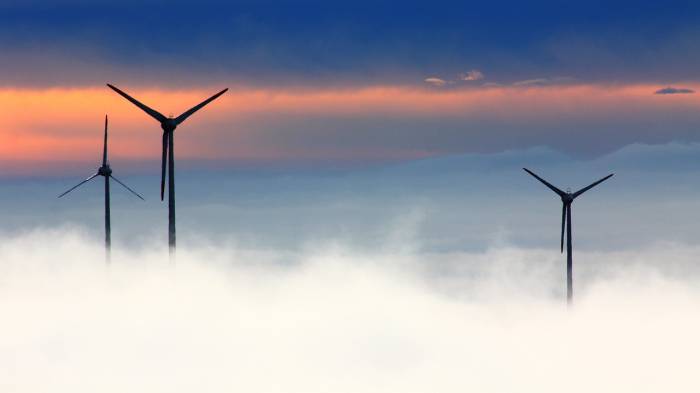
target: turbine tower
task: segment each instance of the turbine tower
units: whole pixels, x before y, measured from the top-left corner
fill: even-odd
[[[145,199],[112,175],[112,170],[109,165],[108,156],[108,147],[107,143],[108,137],[108,119],[106,114],[105,121],[103,155],[102,166],[99,167],[96,173],[81,182],[58,196],[60,198],[87,182],[98,176],[103,176],[105,179],[105,235],[106,260],[108,264],[110,262],[111,254],[111,227],[110,204],[110,178],[114,180],[143,201]]]
[[[166,117],[157,111],[143,104],[111,84],[106,85],[159,122],[163,131],[162,146],[161,189],[161,200],[163,200],[164,195],[166,168],[166,160],[168,168],[168,185],[169,229],[168,234],[170,255],[173,256],[176,246],[175,204],[174,165],[174,132],[177,126],[183,122],[190,116],[200,109],[226,92],[228,88],[221,91],[197,105],[188,110],[177,117]]]
[[[585,192],[613,176],[613,173],[571,194],[569,189],[565,192],[557,188],[526,168],[522,168],[528,173],[534,177],[554,192],[560,196],[562,203],[562,214],[561,241],[560,245],[562,254],[564,245],[564,233],[566,225],[567,253],[567,303],[571,305],[573,298],[573,275],[572,252],[571,205],[576,198]]]

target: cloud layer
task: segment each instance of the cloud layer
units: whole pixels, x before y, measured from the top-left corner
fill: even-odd
[[[700,294],[690,280],[668,278],[638,264],[604,277],[598,274],[578,293],[576,306],[568,313],[559,294],[547,294],[550,265],[538,263],[538,253],[505,250],[459,256],[449,270],[429,272],[420,267],[444,263],[396,251],[373,254],[358,253],[343,247],[317,246],[295,255],[268,250],[246,251],[228,247],[180,249],[176,267],[168,266],[164,248],[137,253],[118,250],[109,271],[102,264],[102,251],[77,235],[38,232],[0,242],[3,331],[0,341],[0,389],[16,392],[119,392],[135,390],[183,392],[236,390],[274,392],[442,392],[485,391],[512,392],[558,392],[566,384],[573,393],[610,389],[620,392],[697,391],[694,357],[700,348],[694,338],[700,324],[696,309]],[[618,258],[647,262],[649,266],[684,260],[686,254],[663,249],[654,252],[595,256],[603,266]]]

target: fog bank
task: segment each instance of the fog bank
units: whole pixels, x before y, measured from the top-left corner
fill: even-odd
[[[90,238],[75,232],[36,231],[0,240],[0,314],[4,316],[0,337],[0,390],[7,392],[138,392],[465,392],[592,392],[695,392],[698,388],[694,359],[700,350],[697,275],[693,267],[698,250],[686,245],[656,244],[635,252],[579,253],[576,262],[576,305],[568,311],[563,303],[564,259],[552,250],[520,249],[502,243],[482,252],[417,254],[402,237],[378,251],[358,251],[340,243],[308,245],[300,252],[239,248],[233,243],[180,248],[175,267],[168,264],[166,249],[131,251],[116,248],[110,269],[104,267],[102,249]]]

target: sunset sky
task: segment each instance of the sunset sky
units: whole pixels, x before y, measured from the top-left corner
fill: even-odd
[[[563,3],[557,1],[468,3],[358,2],[339,4],[324,2],[199,2],[197,7],[178,2],[97,2],[11,1],[0,4],[0,119],[0,175],[59,169],[76,162],[93,162],[98,154],[102,116],[110,114],[113,158],[129,163],[158,160],[160,134],[159,125],[104,86],[111,82],[164,113],[177,115],[223,87],[231,91],[177,130],[179,158],[228,164],[269,165],[296,163],[342,165],[373,162],[379,163],[467,153],[492,153],[543,146],[577,157],[595,158],[634,143],[658,144],[697,141],[700,70],[698,15],[700,5],[687,1],[664,5],[638,1]]]

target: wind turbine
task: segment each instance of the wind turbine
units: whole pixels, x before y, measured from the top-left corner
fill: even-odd
[[[177,117],[167,117],[138,101],[113,85],[107,83],[107,86],[138,107],[159,122],[163,131],[162,148],[161,189],[161,201],[164,197],[166,169],[166,159],[168,167],[168,183],[169,187],[168,192],[169,199],[168,203],[169,211],[169,229],[168,234],[170,255],[174,253],[176,245],[175,204],[174,165],[174,132],[177,126],[183,122],[190,116],[200,109],[226,92],[228,88],[221,91],[197,105],[188,110]]]
[[[106,259],[109,264],[111,255],[111,228],[110,205],[110,178],[114,180],[136,196],[142,200],[144,200],[144,198],[112,175],[112,170],[109,165],[108,156],[108,147],[107,143],[108,133],[108,119],[106,114],[105,121],[104,142],[102,166],[99,167],[96,173],[76,185],[58,196],[59,199],[80,186],[98,176],[103,176],[105,179],[105,237]]]
[[[577,197],[604,181],[613,176],[613,173],[595,182],[590,185],[572,193],[569,189],[565,192],[557,188],[526,168],[522,168],[528,173],[534,177],[554,192],[560,196],[562,203],[562,215],[561,238],[561,251],[563,254],[564,240],[564,232],[566,224],[567,252],[567,303],[570,305],[573,299],[573,277],[572,254],[572,240],[571,217],[571,204]]]

